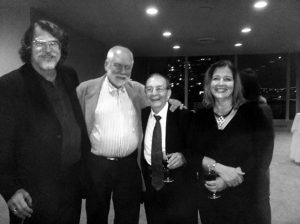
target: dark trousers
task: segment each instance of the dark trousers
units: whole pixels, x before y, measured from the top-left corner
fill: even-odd
[[[186,182],[185,182],[183,178],[174,178],[174,182],[170,183],[166,183],[162,189],[158,191],[152,187],[151,182],[151,178],[149,174],[145,179],[146,188],[146,192],[144,192],[144,202],[146,214],[147,222],[149,224],[197,224],[197,210],[196,199],[195,201],[192,185]]]
[[[88,192],[86,201],[87,221],[88,224],[93,224],[98,223],[105,224],[107,223],[111,197],[114,205],[115,215],[114,224],[137,224],[139,220],[140,202],[142,185],[141,178],[141,173],[137,163],[137,151],[136,151],[129,156],[116,160],[108,160],[107,158],[90,154],[88,160],[88,165],[92,180],[92,183]]]

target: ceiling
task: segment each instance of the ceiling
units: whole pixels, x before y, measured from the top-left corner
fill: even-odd
[[[133,50],[135,56],[190,56],[236,54],[279,53],[288,52],[300,52],[300,0],[269,0],[266,8],[258,11],[253,8],[254,0],[125,0],[1,0],[0,6],[11,6],[26,5],[31,6],[70,27],[102,43],[108,48],[114,45],[119,44],[126,46]],[[158,7],[159,13],[154,17],[150,17],[145,14],[145,8],[152,5]],[[162,32],[167,29],[172,32],[172,36],[167,39],[162,36]],[[253,30],[247,34],[242,34],[241,29],[245,26],[250,26]],[[178,50],[172,49],[173,44],[178,44],[182,47]],[[240,48],[234,47],[236,42],[244,43]]]

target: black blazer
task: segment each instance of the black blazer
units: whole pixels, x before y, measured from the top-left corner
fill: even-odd
[[[190,116],[192,115],[190,111],[177,109],[176,111],[172,112],[168,109],[166,128],[166,153],[181,152],[188,160],[190,152],[187,148],[186,136],[187,130],[189,127]],[[189,180],[190,174],[189,176],[188,162],[187,164],[178,168],[171,170],[173,178],[174,178],[176,183],[180,182],[183,183]],[[148,172],[148,165],[144,157],[144,140],[143,138],[142,148],[141,163],[143,176],[146,181],[149,177]],[[142,110],[142,123],[143,133],[145,133],[146,128],[148,119],[151,111],[150,106]]]
[[[56,184],[63,178],[65,178],[61,162],[62,132],[61,127],[53,108],[38,80],[39,75],[30,64],[25,64],[20,68],[5,75],[0,78],[0,192],[6,200],[9,200],[16,190],[23,188],[28,191],[34,200],[47,192],[59,193],[59,189]],[[76,120],[81,130],[81,160],[72,165],[72,169],[78,169],[78,177],[83,170],[81,165],[87,154],[90,149],[90,145],[81,109],[76,94],[76,87],[78,83],[76,72],[72,69],[62,66],[57,66],[57,72],[61,76],[67,92],[69,96]]]

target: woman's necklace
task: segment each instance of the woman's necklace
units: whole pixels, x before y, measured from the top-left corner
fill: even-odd
[[[228,113],[227,113],[224,115],[220,115],[214,112],[215,118],[216,116],[216,121],[219,129],[221,129],[223,125],[226,120],[226,117],[232,112],[233,108],[232,106],[231,108]]]

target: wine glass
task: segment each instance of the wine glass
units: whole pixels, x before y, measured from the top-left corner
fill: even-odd
[[[164,152],[163,154],[163,158],[162,162],[163,166],[164,177],[163,182],[166,183],[170,183],[174,181],[174,180],[170,175],[170,171],[168,167],[167,168],[168,163],[168,159],[170,155],[171,154],[168,154]]]
[[[216,179],[218,176],[214,170],[210,165],[208,165],[208,169],[204,174],[204,179],[205,181],[209,181],[216,180]],[[222,197],[215,191],[213,192],[209,191],[209,193],[208,198],[211,199],[216,199],[220,197]]]

